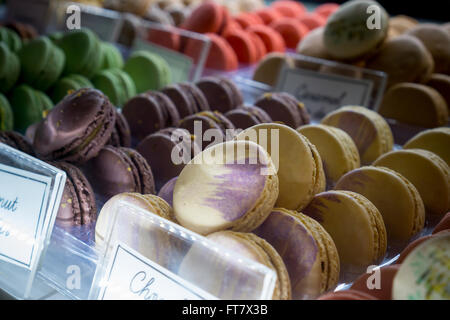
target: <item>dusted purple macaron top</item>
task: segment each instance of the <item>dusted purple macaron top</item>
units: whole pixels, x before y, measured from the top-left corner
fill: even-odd
[[[225,173],[214,175],[214,182],[208,182],[214,189],[214,194],[203,199],[203,205],[210,207],[222,213],[225,220],[232,221],[239,219],[255,206],[255,204],[262,195],[265,186],[266,176],[260,174],[267,166],[247,158],[244,164],[224,164]]]

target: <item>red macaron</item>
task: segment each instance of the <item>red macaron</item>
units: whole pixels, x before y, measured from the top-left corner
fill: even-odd
[[[199,33],[214,33],[218,32],[222,25],[224,17],[224,11],[222,7],[218,4],[212,1],[206,1],[197,7],[185,21],[182,25],[182,28],[191,31]]]
[[[450,230],[450,212],[448,212],[441,220],[436,226],[433,230],[432,234],[435,234],[442,231],[446,230]]]
[[[248,32],[248,34],[251,38],[257,50],[258,56],[258,61],[262,59],[267,54],[267,50],[264,43],[258,35],[252,32]]]
[[[398,271],[401,265],[391,265],[380,268],[379,271],[375,271],[372,273],[367,273],[363,274],[357,279],[353,283],[351,287],[352,290],[356,290],[372,296],[380,300],[392,300],[392,286],[394,278]],[[375,286],[377,285],[376,280],[372,284],[372,281],[368,279],[373,276],[376,276],[375,272],[380,272],[378,273],[379,279],[379,287]],[[374,285],[374,288],[369,288],[369,285]]]
[[[325,3],[323,4],[318,6],[314,11],[316,13],[324,17],[325,18],[327,18],[332,14],[339,8],[339,4],[333,3]]]
[[[148,40],[153,43],[164,47],[175,51],[178,51],[180,47],[180,35],[175,31],[170,30],[170,29],[165,30],[151,29],[153,30],[149,30],[147,37]]]
[[[222,37],[216,34],[209,33],[205,34],[211,39],[211,45],[210,49],[209,54],[206,61],[205,67],[209,69],[213,69],[225,71],[232,71],[238,69],[238,59],[236,54],[233,49],[227,41]]]
[[[309,13],[311,14],[305,14],[298,18],[298,21],[305,25],[310,31],[322,26],[326,25],[326,18],[325,18],[318,14],[314,13]]]
[[[307,27],[294,18],[288,18],[284,17],[275,21],[269,25],[271,28],[280,33],[284,40],[287,47],[290,48],[295,49],[298,44],[309,31]]]
[[[282,15],[286,17],[290,17],[294,18],[298,17],[302,15],[307,11],[305,6],[299,2],[288,0],[280,0],[282,1],[277,1],[272,4],[271,7],[275,9],[277,11]]]
[[[264,24],[269,25],[273,22],[280,18],[285,17],[273,8],[266,8],[254,12],[255,14],[259,16],[264,23]]]
[[[259,57],[259,52],[255,45],[254,41],[252,39],[251,35],[247,32],[243,30],[236,30],[229,32],[225,38],[235,52],[239,62],[247,64],[252,64],[258,61]]]
[[[244,12],[245,13],[241,13],[233,18],[243,29],[245,29],[252,25],[255,25],[264,24],[263,20],[257,15],[255,14]]]
[[[283,37],[278,32],[271,28],[267,26],[263,25],[253,25],[246,29],[247,31],[255,33],[263,42],[266,48],[266,52],[286,52],[286,46]]]

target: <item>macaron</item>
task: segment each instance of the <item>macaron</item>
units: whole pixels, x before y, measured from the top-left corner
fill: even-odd
[[[249,12],[242,12],[237,15],[233,17],[233,20],[237,22],[241,27],[244,31],[246,29],[252,25],[264,24],[263,20],[257,15]]]
[[[247,141],[229,141],[208,148],[192,159],[184,168],[180,174],[175,186],[173,199],[175,215],[181,225],[193,231],[204,235],[223,230],[250,232],[259,226],[271,212],[278,196],[279,185],[274,165],[268,153],[260,146],[253,142]]]
[[[444,98],[434,89],[425,85],[414,83],[400,83],[388,89],[384,96],[378,111],[381,115],[387,118],[394,119],[400,122],[428,128],[443,126],[448,122],[448,109]]]
[[[6,44],[0,42],[0,92],[6,93],[10,91],[14,86],[19,78],[20,74],[20,61],[16,54],[12,52]]]
[[[279,193],[276,202],[276,206],[288,209],[301,211],[311,200],[314,195],[325,190],[325,177],[320,156],[315,146],[311,144],[307,138],[300,134],[295,130],[285,125],[273,123],[264,123],[249,128],[236,136],[235,140],[249,140],[257,143],[266,149],[271,156],[276,168],[279,182]]]
[[[115,120],[115,111],[113,106],[107,97],[99,91],[94,89],[86,88],[78,90],[67,96],[50,111],[47,116],[37,127],[34,142],[33,144],[37,154],[43,159],[48,160],[62,160],[75,163],[82,163],[96,156],[101,149],[108,141],[114,128]]]
[[[450,166],[450,151],[448,147],[450,144],[450,128],[446,127],[442,127],[440,128],[430,129],[421,132],[413,137],[408,141],[407,141],[403,147],[405,149],[422,149],[430,151],[439,156],[443,160]]]
[[[331,57],[324,45],[323,36],[325,28],[323,27],[319,27],[307,33],[307,34],[298,44],[296,48],[296,52],[304,55],[322,59],[326,59],[330,60]]]
[[[130,148],[132,142],[131,135],[131,131],[127,121],[123,114],[116,109],[115,125],[109,141],[106,145],[111,145],[115,147],[123,147]]]
[[[279,74],[284,66],[293,67],[293,61],[287,56],[283,53],[273,52],[266,55],[258,64],[253,74],[253,80],[264,83],[270,86],[274,87],[277,83]]]
[[[66,59],[64,70],[64,74],[80,74],[90,78],[98,72],[101,67],[103,55],[102,54],[101,43],[96,34],[88,29],[78,29],[80,30],[75,30],[65,33],[61,39],[57,43],[58,45],[64,52]]]
[[[173,206],[173,193],[177,179],[177,177],[175,177],[171,179],[166,183],[163,186],[159,191],[157,196],[163,199],[171,206]]]
[[[236,54],[233,49],[227,41],[223,38],[213,33],[209,33],[205,35],[208,36],[211,42],[210,50],[207,59],[205,63],[205,67],[209,69],[214,69],[224,71],[232,71],[238,69],[238,59]]]
[[[15,32],[20,37],[22,41],[30,40],[35,38],[39,36],[34,26],[30,25],[32,24],[23,23],[16,21],[9,21],[4,24],[4,28],[5,27]]]
[[[198,6],[184,22],[182,25],[182,28],[191,31],[199,33],[213,33],[218,32],[222,24],[224,16],[223,12],[223,8],[217,3],[213,1],[206,1]]]
[[[418,23],[418,21],[408,16],[402,15],[396,15],[398,16],[391,17],[389,20],[389,32],[388,37],[394,37],[403,34],[409,30],[415,27]]]
[[[154,44],[174,51],[178,51],[180,47],[181,39],[180,34],[176,31],[171,28],[173,27],[161,27],[161,29],[154,29],[148,30],[147,40]]]
[[[318,6],[314,9],[314,12],[324,17],[325,18],[327,18],[332,14],[339,8],[339,4],[335,3],[325,3]]]
[[[8,131],[13,129],[14,123],[13,112],[10,104],[6,97],[2,94],[0,92],[0,131]]]
[[[136,87],[136,91],[138,94],[150,90],[158,90],[169,84],[171,81],[171,73],[170,68],[166,61],[162,57],[143,50],[139,50],[132,53],[125,63],[123,70],[131,77]],[[154,76],[149,77],[149,73]]]
[[[296,19],[292,18],[282,18],[276,20],[272,22],[269,26],[279,33],[283,38],[287,48],[295,49],[300,41],[305,37],[309,30],[307,26]]]
[[[381,155],[393,149],[394,142],[392,132],[386,121],[377,113],[364,107],[356,106],[346,106],[340,108],[333,112],[328,114],[322,119],[321,124],[336,127],[346,132],[353,140],[358,148],[361,164],[370,164]]]
[[[22,47],[22,41],[18,34],[12,30],[5,27],[0,27],[0,42],[4,43],[8,46],[11,51],[16,52]]]
[[[182,83],[178,83],[178,86],[182,88],[181,89],[185,91],[187,97],[191,102],[194,112],[198,112],[209,111],[210,107],[208,101],[203,93],[203,91],[199,89],[196,85],[188,82],[180,82]]]
[[[285,52],[286,48],[286,45],[283,38],[280,33],[269,27],[261,24],[253,25],[249,26],[246,30],[257,35],[263,42],[265,46],[268,53],[273,52]]]
[[[272,120],[268,114],[263,110],[258,107],[249,105],[241,105],[240,107],[229,111],[224,115],[230,120],[236,129],[242,129],[244,130],[258,124],[272,122]]]
[[[449,167],[445,161],[435,154],[429,151],[418,149],[405,149],[390,152],[382,156],[374,162],[374,165],[386,167],[396,171],[403,175],[407,179],[416,187],[423,201],[428,214],[441,216],[450,210],[450,171]]]
[[[95,223],[97,219],[97,213],[96,200],[93,189],[83,173],[79,168],[66,162],[50,162],[50,164],[63,171],[66,173],[66,181],[63,193],[56,218],[56,224],[63,227],[68,227],[86,225],[91,225]]]
[[[449,113],[450,113],[450,76],[448,75],[435,73],[431,75],[429,80],[425,83],[427,86],[431,87],[440,93],[446,102]]]
[[[83,167],[84,172],[91,183],[96,193],[105,201],[117,194],[125,192],[136,192],[144,194],[155,194],[155,188],[152,170],[145,158],[140,155],[136,150],[122,147],[117,148],[110,146],[105,146],[96,157],[88,161]]]
[[[431,54],[433,58],[434,62],[434,73],[442,73],[450,75],[450,35],[442,29],[439,25],[431,24],[419,24],[407,31],[407,34],[417,38],[421,41]]]
[[[0,131],[0,142],[5,144],[20,151],[28,154],[35,157],[35,153],[33,149],[32,145],[28,139],[26,137],[19,133],[15,131]]]
[[[149,135],[137,145],[136,150],[147,160],[153,171],[156,189],[158,191],[171,179],[178,176],[186,164],[196,155],[200,152],[200,148],[193,137],[185,130],[174,128],[173,127],[164,129]]]
[[[332,188],[342,175],[350,171],[360,167],[360,159],[358,150],[354,142],[346,132],[338,128],[319,124],[317,125],[307,125],[299,127],[297,131],[303,135],[316,147],[322,161],[324,171],[327,183],[327,189]]]
[[[314,220],[299,212],[289,210],[281,208],[275,208],[261,226],[260,226],[253,232],[271,244],[280,255],[288,271],[292,289],[292,298],[296,300],[305,299],[313,299],[326,291],[334,289],[338,282],[340,269],[340,264],[338,252],[332,239],[322,226]]]
[[[92,82],[95,88],[103,92],[110,100],[113,105],[120,107],[129,99],[136,94],[136,89],[133,81],[128,74],[120,69],[105,69],[107,70],[102,70],[98,73],[92,78]]]
[[[271,7],[282,15],[286,17],[292,17],[294,18],[303,15],[306,11],[306,7],[301,3],[296,1],[288,0],[279,0],[279,1],[272,2]]]
[[[193,104],[195,103],[183,87],[178,84],[173,84],[163,88],[161,91],[164,94],[172,101],[176,108],[178,112],[181,119],[182,119],[196,112],[196,106]],[[174,124],[175,126],[178,124]]]
[[[124,63],[122,55],[117,47],[110,43],[102,41],[100,45],[102,56],[101,69],[123,68]]]
[[[372,296],[356,290],[348,289],[347,290],[343,290],[334,292],[330,292],[323,295],[318,298],[318,300],[379,300]]]
[[[450,248],[450,233],[445,233],[439,236],[435,236],[421,244],[410,253],[401,265],[394,279],[392,290],[392,295],[394,300],[449,300],[450,296],[447,286],[450,277],[448,265]]]
[[[432,234],[436,234],[442,231],[449,230],[450,228],[450,212],[448,212],[435,227],[433,230]]]
[[[380,280],[379,286],[374,286],[373,288],[368,286],[370,280],[368,279],[374,274],[366,273],[362,274],[359,278],[354,281],[351,287],[352,290],[356,290],[367,294],[372,296],[380,300],[392,300],[392,287],[393,281],[400,267],[401,266],[395,265],[391,265],[378,268],[380,269],[371,272],[376,272]]]
[[[94,88],[94,86],[90,80],[85,77],[81,75],[68,75],[59,79],[53,86],[50,91],[52,100],[55,104],[59,103],[65,96],[71,92],[84,88]]]
[[[304,26],[310,31],[314,30],[315,29],[326,25],[327,19],[322,16],[322,15],[315,13],[309,13],[303,15],[296,19],[299,22]]]
[[[273,22],[284,17],[283,15],[273,8],[267,7],[266,8],[255,11],[254,14],[258,15],[261,19],[265,25],[269,25]]]
[[[434,63],[431,55],[424,45],[417,39],[409,35],[401,35],[391,39],[388,39],[385,43],[375,55],[367,60],[366,65],[367,68],[382,71],[388,74],[387,87],[390,87],[396,84],[404,82],[426,82],[430,77],[434,69]],[[407,55],[408,59],[404,59]]]
[[[207,236],[208,239],[231,251],[262,264],[266,266],[275,272],[277,276],[277,279],[272,299],[277,300],[291,300],[291,287],[288,272],[282,259],[275,249],[265,240],[252,233],[248,233],[229,231],[218,231]]]
[[[276,92],[272,93],[266,93],[259,97],[254,104],[264,110],[271,117],[273,121],[282,123],[294,129],[305,124],[309,124],[310,120],[309,114],[303,103],[299,102],[295,97],[290,94],[282,92]]]
[[[388,238],[396,242],[405,242],[413,236],[421,231],[424,226],[425,218],[425,211],[423,202],[418,190],[408,179],[399,173],[384,167],[366,166],[349,172],[340,178],[335,186],[335,190],[345,190],[360,194],[372,202],[382,215],[386,229]]]
[[[336,190],[319,193],[315,195],[311,202],[301,211],[305,214],[319,222],[330,235],[336,245],[343,272],[355,275],[365,271],[368,266],[379,263],[385,256],[387,245],[387,237],[382,215],[371,201],[356,192]]]
[[[114,207],[118,205],[121,202],[126,202],[164,218],[170,221],[175,222],[173,219],[173,210],[169,204],[161,198],[151,194],[144,194],[128,192],[124,193],[121,193],[114,196],[106,202],[99,213],[95,229],[95,244],[102,247],[107,236],[108,226],[113,218],[114,212]],[[130,223],[126,226],[130,227]]]
[[[259,53],[249,33],[245,31],[241,30],[233,30],[228,32],[225,38],[230,45],[233,49],[236,54],[237,58],[240,63],[247,64],[251,64],[256,63],[259,57]]]
[[[223,78],[224,77],[205,77],[198,80],[195,84],[202,92],[206,99],[210,108],[214,111],[218,111],[224,113],[233,109],[237,107],[242,104],[243,100],[242,94],[240,90],[233,82]]]
[[[333,14],[328,17],[324,32],[324,44],[329,54],[335,58],[345,60],[354,60],[368,55],[374,52],[383,42],[387,36],[388,30],[388,15],[384,8],[379,3],[369,0],[353,0],[345,3],[338,8]],[[377,6],[377,19],[378,23],[375,28],[368,28],[368,9],[372,6]]]
[[[410,253],[419,245],[424,242],[433,237],[433,235],[426,235],[416,239],[408,244],[400,253],[399,257],[395,261],[396,264],[401,264]]]
[[[53,105],[50,99],[44,93],[34,89],[25,84],[15,87],[11,94],[10,101],[14,119],[14,129],[22,133],[24,133],[29,126],[38,122],[44,118],[44,111],[47,112]]]

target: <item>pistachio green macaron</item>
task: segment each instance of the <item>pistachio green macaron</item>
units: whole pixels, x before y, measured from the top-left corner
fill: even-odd
[[[9,102],[6,97],[2,94],[0,92],[0,131],[8,131],[13,129],[13,113]]]

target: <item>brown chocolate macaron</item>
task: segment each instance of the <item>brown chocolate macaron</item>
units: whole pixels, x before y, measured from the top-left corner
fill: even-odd
[[[50,164],[66,172],[66,182],[56,219],[57,224],[63,227],[86,225],[96,223],[97,213],[96,201],[92,187],[80,169],[66,162],[50,162]]]
[[[258,107],[254,106],[247,105],[243,105],[238,108],[228,111],[225,115],[233,124],[237,129],[246,129],[252,126],[263,123],[267,123],[272,122],[271,118],[265,111]]]
[[[155,91],[150,91],[146,93],[146,94],[156,99],[160,106],[164,116],[165,120],[164,128],[177,126],[180,120],[180,115],[175,105],[169,97],[165,94],[161,92]]]
[[[225,141],[225,135],[221,126],[212,118],[206,115],[198,114],[188,116],[180,121],[179,128],[187,130],[194,137],[197,144],[200,145],[202,150],[203,150],[212,144],[220,143]],[[211,129],[215,131],[209,131],[208,136],[211,136],[211,140],[208,138],[204,137],[206,131]]]
[[[179,175],[184,167],[200,149],[193,140],[189,132],[185,130],[174,128],[167,128],[150,135],[140,142],[136,150],[145,158],[153,170],[156,188],[156,190],[160,190],[169,180]]]
[[[85,88],[76,91],[72,94],[68,95],[49,112],[47,116],[38,126],[35,133],[35,137],[33,145],[36,152],[40,157],[46,160],[62,160],[75,163],[83,163],[96,156],[103,147],[109,140],[114,129],[116,113],[114,107],[106,96],[100,90]]]
[[[176,107],[178,111],[181,118],[184,118],[196,112],[196,108],[193,104],[192,99],[186,92],[179,84],[174,84],[166,87],[160,90],[170,98]]]
[[[298,101],[295,97],[287,93],[266,93],[255,102],[255,105],[262,109],[276,122],[280,122],[293,128],[297,128],[302,125],[309,124],[310,120],[310,117],[304,105]]]
[[[114,195],[125,192],[136,192],[144,194],[154,194],[155,192],[152,170],[146,160],[137,151],[127,148],[118,148],[110,146],[105,146],[96,157],[87,162],[83,168],[86,176],[93,186],[95,193],[99,196],[100,200],[106,201]]]
[[[28,154],[33,156],[36,154],[35,153],[28,139],[19,133],[14,131],[0,131],[0,143],[3,143],[11,147]]]
[[[131,147],[131,133],[130,128],[126,119],[121,112],[116,110],[116,119],[114,128],[109,141],[107,144],[117,147]]]
[[[187,82],[183,82],[178,85],[183,89],[190,100],[194,110],[197,112],[205,111],[210,110],[210,107],[208,101],[203,93],[198,87],[193,84]]]
[[[206,98],[209,104],[210,108],[214,111],[218,111],[224,113],[233,109],[237,107],[236,94],[228,83],[216,77],[206,77],[199,80],[196,84],[198,88],[202,91]]]

